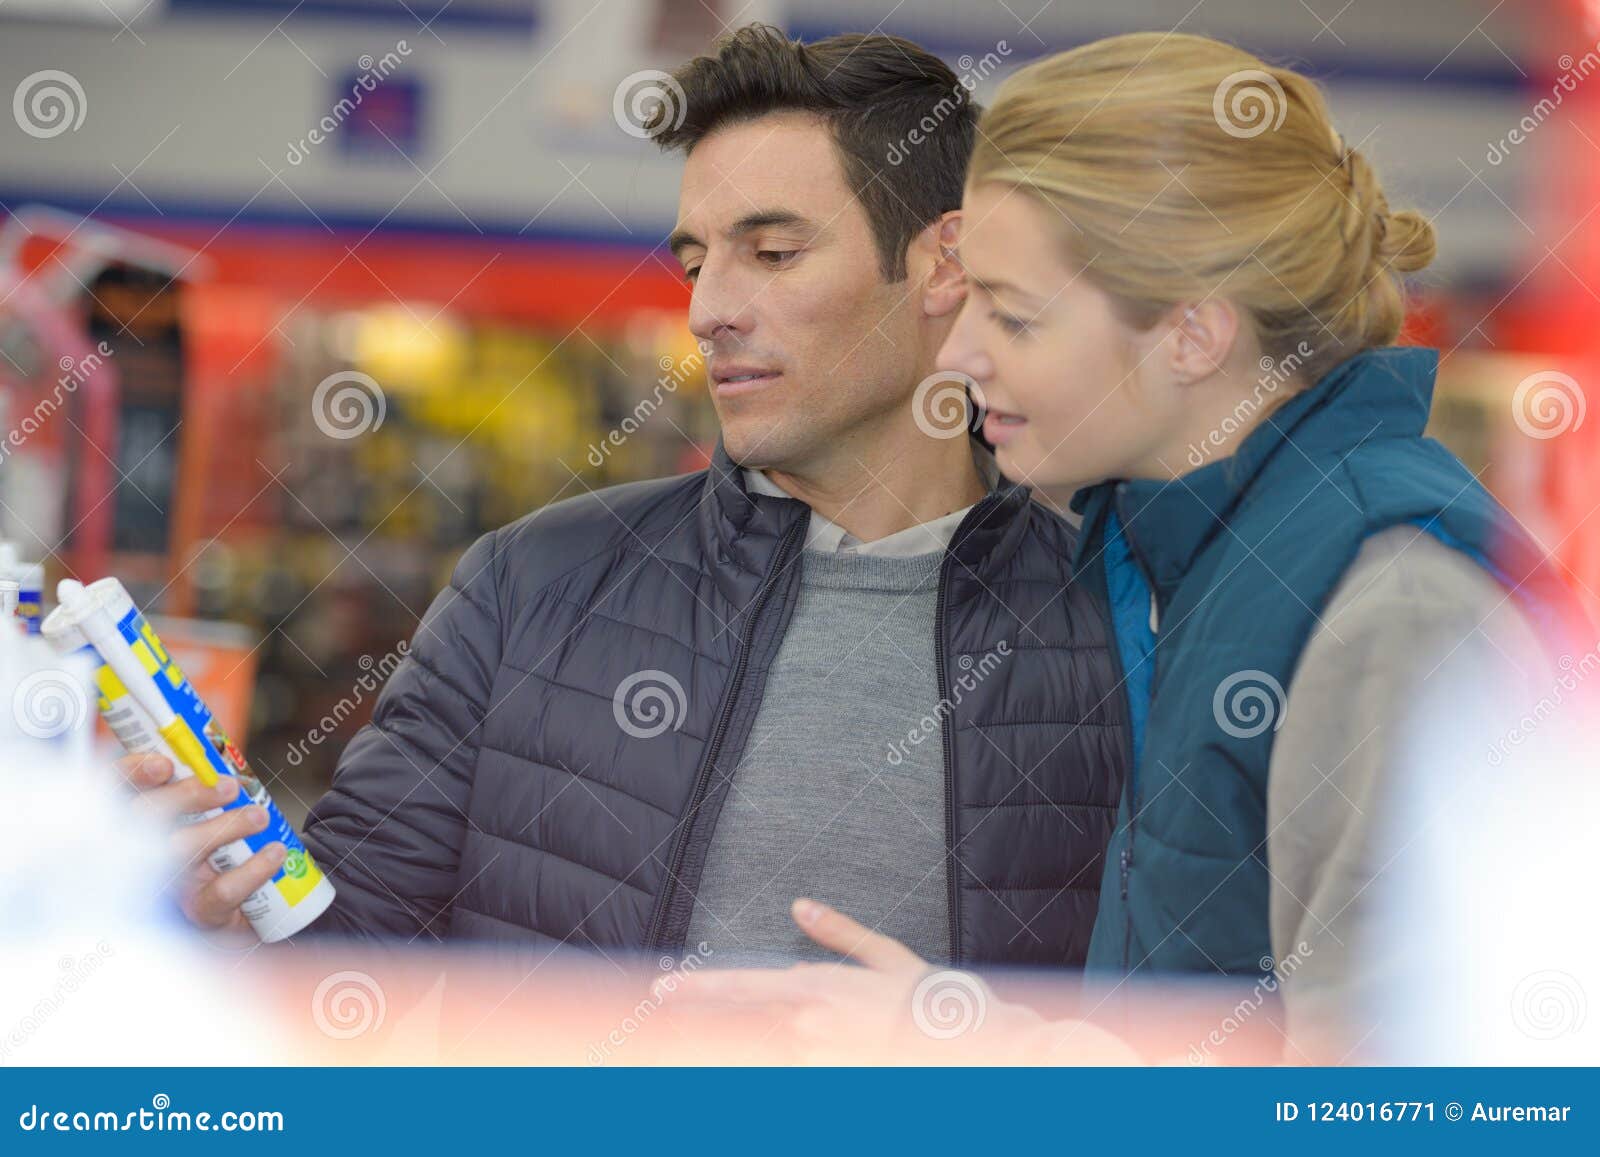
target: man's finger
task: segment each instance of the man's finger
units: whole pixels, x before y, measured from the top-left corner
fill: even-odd
[[[136,789],[145,790],[165,784],[171,779],[175,769],[170,759],[158,753],[148,752],[124,756],[115,761],[115,766],[128,784]]]
[[[239,781],[233,776],[219,776],[215,785],[209,787],[195,776],[163,784],[157,787],[140,789],[135,801],[157,816],[170,821],[183,814],[205,812],[232,802],[239,790]]]
[[[244,901],[259,888],[271,879],[283,862],[286,850],[283,844],[275,842],[262,849],[241,865],[220,874],[196,893],[190,903],[190,915],[195,922],[210,927],[221,927],[231,922]]]
[[[172,843],[176,853],[184,863],[191,864],[207,858],[218,848],[232,841],[256,834],[268,825],[267,811],[258,804],[230,811],[178,829],[172,836]]]
[[[881,971],[921,971],[928,966],[914,952],[896,940],[873,931],[827,905],[814,900],[801,898],[792,905],[792,915],[799,927],[816,942],[867,967]]]

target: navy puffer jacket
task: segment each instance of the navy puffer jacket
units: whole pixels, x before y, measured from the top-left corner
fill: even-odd
[[[797,560],[810,509],[797,500],[751,495],[721,447],[709,471],[611,488],[554,504],[479,539],[460,560],[449,587],[433,603],[366,725],[343,753],[331,789],[310,814],[304,840],[338,886],[337,900],[313,928],[379,939],[496,941],[507,947],[577,946],[673,953],[682,949],[706,852],[799,589]],[[1071,526],[1005,482],[967,514],[942,565],[936,622],[942,703],[929,705],[944,752],[952,960],[1077,966],[1085,957],[1126,760],[1126,711],[1098,597],[1070,581]],[[1005,658],[980,681],[962,676],[1004,642]],[[664,714],[629,715],[641,692]]]

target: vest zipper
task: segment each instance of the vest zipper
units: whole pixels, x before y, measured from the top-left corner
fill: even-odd
[[[669,857],[667,874],[663,883],[663,894],[657,906],[646,940],[646,951],[667,947],[659,943],[687,847],[687,840],[701,806],[737,700],[757,625],[795,542],[810,520],[801,517],[786,534],[750,610],[750,614],[716,727],[707,745],[684,818],[675,838]]]
[[[941,726],[946,834],[946,861],[949,952],[949,962],[952,967],[959,965],[961,957],[959,934],[959,903],[960,893],[955,856],[955,837],[956,827],[954,773],[950,715],[946,713]],[[953,534],[940,566],[934,625],[937,688],[941,704],[950,700],[946,670],[945,619],[949,573],[956,545],[963,540],[963,531],[976,520],[980,520],[999,499],[998,493],[991,492],[968,512]]]
[[[1138,770],[1133,761],[1131,731],[1128,740],[1128,780],[1129,820],[1126,840],[1119,857],[1124,930],[1124,939],[1122,969],[1125,974],[1129,971],[1131,960],[1132,919],[1128,904],[1131,869],[1134,863],[1134,849],[1138,809]],[[1154,699],[1155,655],[1154,645],[1158,637],[1159,609],[1157,590],[1150,567],[1142,555],[1137,542],[1130,532],[1120,486],[1114,497],[1120,529],[1132,557],[1150,589],[1150,611],[1149,624],[1153,635],[1151,656],[1151,699]],[[1125,699],[1126,695],[1126,677],[1124,677]]]

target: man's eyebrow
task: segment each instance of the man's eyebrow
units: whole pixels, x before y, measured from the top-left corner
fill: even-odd
[[[726,233],[731,238],[736,238],[763,228],[781,227],[800,228],[816,232],[816,226],[807,218],[791,210],[779,209],[756,210],[736,220]],[[673,231],[667,240],[668,247],[675,257],[680,257],[683,249],[694,246],[704,247],[704,242],[687,230],[679,228]]]
[[[799,227],[814,231],[815,227],[807,218],[791,210],[775,209],[754,211],[738,219],[728,231],[729,237],[737,237],[763,228],[780,227]]]
[[[667,245],[675,257],[681,258],[681,250],[693,246],[703,246],[703,242],[685,229],[675,229],[667,239]]]

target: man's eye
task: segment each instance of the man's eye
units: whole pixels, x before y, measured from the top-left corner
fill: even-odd
[[[756,253],[759,260],[771,267],[782,267],[791,258],[795,256],[798,251],[787,251],[761,250]]]
[[[697,279],[699,267],[684,270],[683,278],[688,284],[693,285]]]

